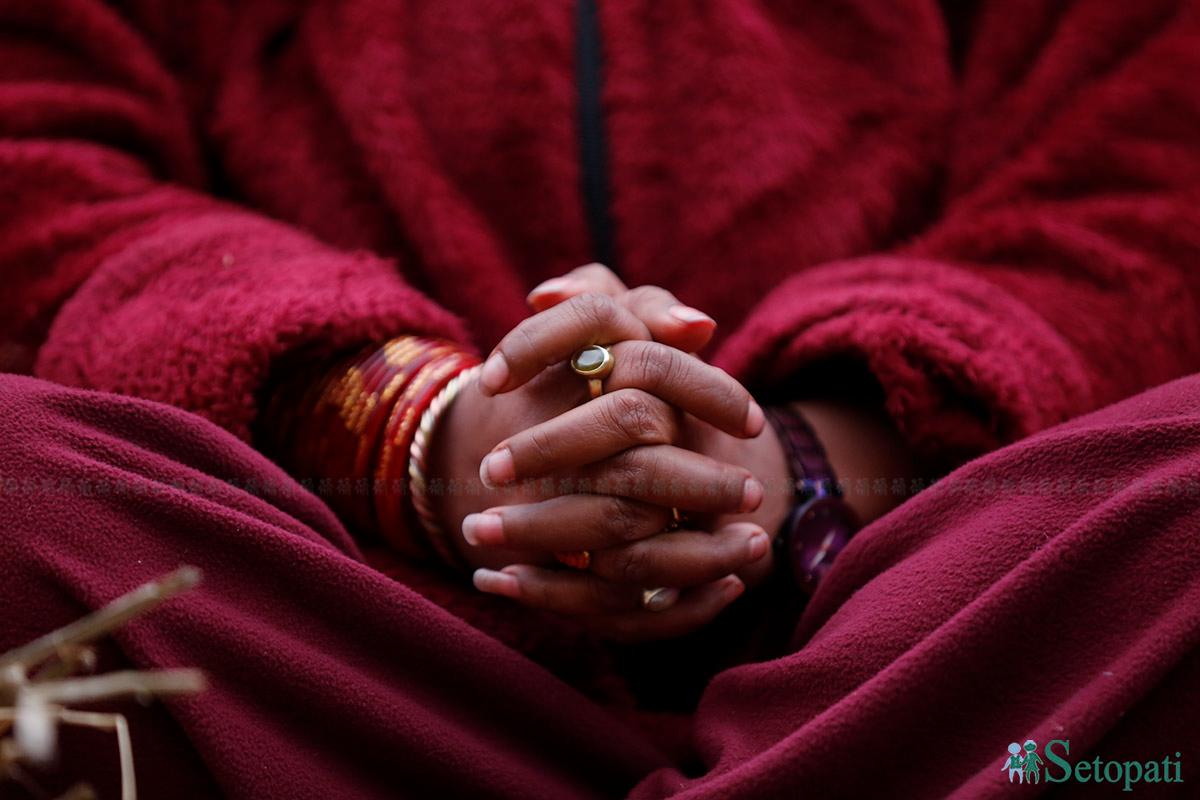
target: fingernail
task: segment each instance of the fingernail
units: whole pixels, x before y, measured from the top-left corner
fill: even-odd
[[[668,309],[668,313],[679,321],[690,324],[701,323],[716,325],[716,321],[708,315],[695,308],[684,305],[678,304],[672,306]]]
[[[644,608],[649,611],[656,612],[665,610],[673,606],[678,600],[680,594],[678,589],[670,588],[660,588],[653,591],[644,604]]]
[[[760,405],[751,399],[746,419],[746,434],[750,437],[755,437],[762,431],[765,421],[765,415]]]
[[[473,546],[496,546],[504,543],[504,536],[502,519],[497,513],[469,513],[462,522],[462,530],[465,540]]]
[[[548,294],[560,294],[568,292],[572,287],[572,283],[569,279],[563,278],[554,278],[543,282],[530,291],[526,298],[529,300]]]
[[[722,588],[723,597],[728,601],[732,601],[742,594],[745,588],[744,583],[736,576],[731,575],[724,579],[724,585]]]
[[[500,391],[508,381],[509,375],[509,369],[503,354],[495,351],[485,362],[480,373],[479,382],[486,394],[491,395]]]
[[[763,557],[767,552],[769,545],[769,539],[765,532],[759,531],[751,536],[747,543],[747,549],[750,562],[756,561]]]
[[[517,577],[501,572],[484,568],[479,568],[473,574],[474,587],[483,592],[514,598],[520,598],[520,585]]]
[[[750,512],[756,510],[762,502],[763,496],[763,487],[755,478],[747,478],[744,484],[743,497],[742,505],[740,510],[743,512]]]
[[[508,448],[503,448],[487,455],[482,461],[480,467],[480,479],[486,488],[494,488],[512,482],[515,478],[515,469],[511,453]]]

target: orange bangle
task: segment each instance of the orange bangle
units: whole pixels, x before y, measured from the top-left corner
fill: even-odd
[[[416,336],[402,336],[339,361],[333,368],[316,377],[287,383],[273,394],[265,415],[266,430],[279,460],[302,483],[313,487],[356,532],[377,533],[406,556],[451,559],[458,554],[437,528],[427,496],[422,498],[424,512],[408,504],[410,451],[425,414],[454,377],[478,363],[478,359],[452,342]],[[423,479],[426,469],[423,463],[418,471]]]

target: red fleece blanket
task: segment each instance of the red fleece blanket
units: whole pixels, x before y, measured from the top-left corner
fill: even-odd
[[[243,443],[199,418],[168,406],[0,376],[0,434],[3,438],[0,555],[0,650],[20,643],[184,562],[200,566],[208,577],[202,587],[127,627],[110,659],[150,667],[193,665],[208,671],[213,687],[198,697],[131,712],[138,777],[146,796],[317,797],[719,797],[1012,796],[1003,766],[1009,743],[1032,739],[1047,751],[1043,783],[1091,797],[1097,785],[1074,777],[1078,762],[1182,762],[1182,783],[1138,786],[1194,792],[1200,731],[1200,378],[1176,382],[979,459],[862,531],[838,560],[796,629],[794,648],[784,657],[725,670],[708,685],[688,732],[690,756],[673,762],[631,717],[618,692],[601,702],[484,632],[497,619],[532,625],[515,607],[428,574],[415,583],[472,624],[362,562],[354,545],[326,508]],[[605,666],[595,645],[561,638],[539,654],[561,674],[586,682]],[[94,733],[76,738],[62,759],[75,777],[112,776],[116,752]],[[1070,754],[1071,779],[1056,765],[1049,753]]]

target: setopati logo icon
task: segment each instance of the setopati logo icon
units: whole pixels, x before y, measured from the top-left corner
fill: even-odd
[[[1070,753],[1070,740],[1052,739],[1044,748],[1044,759],[1039,755],[1037,741],[1028,738],[1023,744],[1015,742],[1009,744],[1001,771],[1007,774],[1009,783],[1062,783],[1066,782],[1123,784],[1122,791],[1131,791],[1137,783],[1183,783],[1181,753],[1177,752],[1160,760],[1136,761],[1107,761],[1097,757],[1089,761],[1072,762],[1068,757]]]
[[[1015,742],[1008,746],[1009,757],[1004,768],[1007,769],[1009,782],[1027,782],[1036,783],[1040,781],[1040,765],[1044,762],[1036,752],[1037,746],[1034,740],[1030,739],[1025,741],[1023,746]]]

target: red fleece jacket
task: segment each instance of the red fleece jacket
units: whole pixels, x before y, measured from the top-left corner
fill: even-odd
[[[628,284],[659,283],[717,318],[724,334],[711,357],[754,386],[775,386],[817,364],[845,361],[866,365],[883,387],[887,408],[914,445],[951,456],[984,450],[1200,367],[1200,193],[1199,37],[1195,2],[995,0],[946,17],[932,0],[776,3],[640,1],[601,4],[602,104],[617,265]],[[0,300],[2,366],[75,385],[144,396],[195,410],[246,438],[266,376],[293,352],[311,357],[411,330],[450,336],[486,349],[526,313],[523,296],[535,283],[591,259],[593,251],[582,199],[575,12],[570,2],[491,0],[452,4],[364,0],[323,3],[138,0],[0,0],[0,260],[9,287]]]

